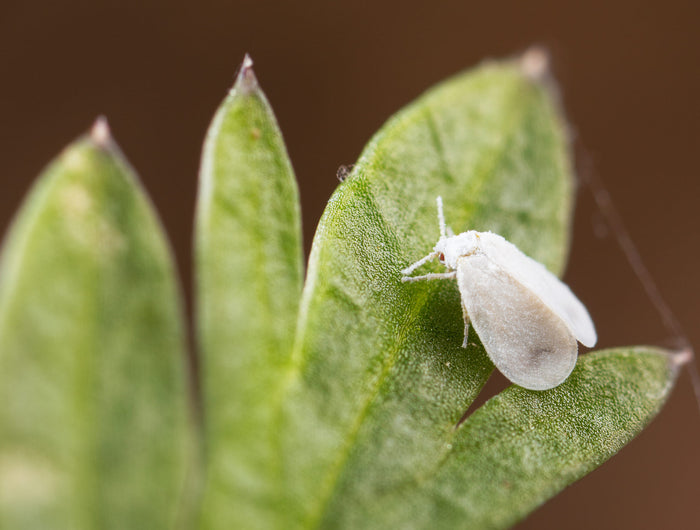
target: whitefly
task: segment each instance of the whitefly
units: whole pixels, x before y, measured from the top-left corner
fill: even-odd
[[[555,387],[564,381],[575,367],[578,351],[578,341],[590,348],[597,342],[596,330],[586,308],[566,285],[540,263],[522,253],[518,248],[496,233],[469,231],[455,235],[445,224],[441,197],[437,197],[440,237],[432,252],[402,271],[404,282],[439,279],[456,280],[460,294],[465,326],[463,347],[467,346],[468,326],[473,326],[494,365],[513,383],[532,390],[543,390]],[[418,268],[435,257],[447,268],[447,272],[409,276]]]

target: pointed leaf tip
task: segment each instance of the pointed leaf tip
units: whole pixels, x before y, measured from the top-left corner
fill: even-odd
[[[692,362],[695,356],[693,350],[689,347],[684,348],[684,349],[672,352],[669,353],[671,365],[675,368],[679,368]]]
[[[550,58],[548,50],[542,46],[532,46],[525,51],[521,56],[519,60],[521,71],[528,77],[534,80],[542,80],[548,77],[550,73]]]
[[[242,67],[243,69],[247,68],[251,68],[253,65],[253,61],[249,54],[247,53],[246,53],[243,60]]]
[[[90,131],[90,137],[93,142],[99,146],[105,148],[111,144],[112,138],[110,129],[106,117],[101,114],[95,121]]]
[[[249,54],[246,53],[238,73],[233,89],[245,94],[252,92],[258,87],[257,79],[253,70],[253,62]]]

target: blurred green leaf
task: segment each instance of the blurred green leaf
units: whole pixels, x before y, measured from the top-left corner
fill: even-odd
[[[439,85],[391,119],[369,143],[352,173],[332,197],[320,223],[313,246],[301,309],[297,338],[285,395],[280,401],[280,446],[287,503],[282,508],[291,520],[287,527],[373,527],[372,517],[363,518],[381,497],[435,474],[437,469],[460,453],[450,449],[459,431],[454,428],[486,381],[493,367],[473,331],[468,349],[461,348],[463,328],[459,296],[455,282],[400,283],[400,270],[427,253],[439,238],[434,198],[444,196],[447,221],[458,233],[467,229],[496,231],[554,271],[562,271],[567,249],[572,187],[565,128],[545,84],[525,74],[519,62],[490,63]],[[411,496],[411,503],[430,504],[434,499]],[[397,496],[391,512],[409,507]]]
[[[188,417],[182,308],[172,260],[160,224],[133,173],[110,140],[105,124],[98,122],[91,137],[73,143],[48,167],[35,186],[19,214],[4,247],[0,280],[0,528],[45,529],[171,528],[178,517],[191,439]]]
[[[207,477],[201,518],[202,526],[209,528],[284,528],[285,515],[272,508],[280,492],[275,441],[274,407],[291,350],[302,284],[302,251],[298,194],[293,172],[273,113],[246,58],[234,87],[219,109],[208,132],[203,155],[196,227],[197,289],[197,321],[203,364]]]

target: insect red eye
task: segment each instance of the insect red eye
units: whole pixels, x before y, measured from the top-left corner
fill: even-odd
[[[445,257],[444,253],[440,253],[438,257],[441,262],[444,262],[445,258]]]

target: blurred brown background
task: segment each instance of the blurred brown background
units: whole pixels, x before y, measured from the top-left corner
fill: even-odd
[[[578,137],[579,168],[596,173],[605,182],[647,264],[695,344],[700,344],[697,322],[700,288],[697,262],[700,254],[700,187],[696,162],[700,146],[699,3],[681,0],[622,2],[475,2],[247,1],[213,2],[42,1],[3,0],[0,9],[0,227],[4,230],[37,173],[63,146],[87,129],[97,114],[107,114],[117,140],[141,176],[171,235],[181,272],[189,285],[191,228],[200,148],[210,117],[228,89],[244,52],[251,52],[259,78],[278,116],[299,179],[307,250],[322,207],[336,185],[336,168],[354,161],[367,139],[390,115],[434,83],[485,58],[506,56],[536,42],[550,47],[566,110]],[[699,528],[700,419],[685,372],[669,403],[649,429],[616,457],[533,514],[520,528],[680,529]],[[610,235],[606,237],[588,191],[580,188],[568,281],[588,306],[598,326],[601,346],[663,342],[667,335]]]

